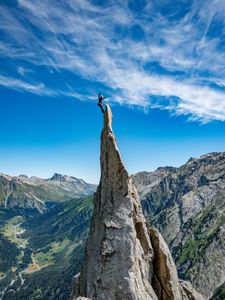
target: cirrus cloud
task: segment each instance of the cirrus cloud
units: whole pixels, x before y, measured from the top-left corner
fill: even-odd
[[[156,107],[162,109],[167,109],[173,113],[187,115],[190,120],[198,120],[202,122],[208,122],[214,120],[225,121],[225,94],[224,90],[225,74],[225,62],[224,41],[225,26],[222,0],[189,1],[184,0],[180,5],[174,6],[168,0],[167,11],[163,0],[154,4],[147,1],[139,7],[132,6],[133,1],[125,1],[120,5],[115,1],[110,1],[101,6],[89,0],[70,0],[66,1],[40,0],[17,0],[14,6],[0,4],[0,12],[2,17],[0,21],[1,38],[0,47],[0,57],[4,59],[18,63],[17,70],[35,69],[35,76],[30,76],[29,72],[22,72],[24,77],[19,79],[15,75],[7,64],[0,78],[0,84],[8,87],[41,94],[71,96],[84,99],[86,93],[91,99],[91,93],[102,86],[113,100],[125,105],[138,105],[148,109]],[[61,80],[60,89],[50,84],[52,73],[48,70],[53,70]],[[71,87],[71,82],[78,82],[85,80],[85,89],[80,89],[78,83]],[[40,68],[46,70],[43,76],[43,71],[39,72]]]

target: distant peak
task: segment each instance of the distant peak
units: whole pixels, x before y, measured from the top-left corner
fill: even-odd
[[[29,179],[29,177],[27,175],[21,174],[17,177],[20,178]]]
[[[192,162],[197,159],[193,157],[190,157],[188,161],[186,162],[188,163]]]
[[[172,171],[176,170],[176,167],[168,166],[164,166],[166,167],[159,167],[155,170],[158,171]]]
[[[60,181],[61,182],[66,180],[65,176],[62,175],[58,173],[55,173],[51,178],[50,180],[53,181]]]

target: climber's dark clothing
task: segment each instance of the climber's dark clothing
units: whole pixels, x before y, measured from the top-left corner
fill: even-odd
[[[101,109],[101,110],[104,115],[105,110],[104,112],[104,108],[102,102],[106,97],[101,96],[101,95],[99,92],[98,99],[98,105]]]

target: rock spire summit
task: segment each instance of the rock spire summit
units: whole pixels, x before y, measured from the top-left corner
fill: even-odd
[[[191,286],[185,282],[182,285],[178,279],[176,268],[168,248],[161,235],[154,229],[148,229],[145,219],[143,215],[137,191],[123,164],[112,128],[112,113],[110,108],[107,104],[104,116],[104,126],[101,136],[101,177],[100,182],[94,197],[94,208],[89,237],[86,246],[84,261],[82,268],[81,273],[75,276],[72,299],[113,300],[152,300],[163,299],[186,300],[190,299],[195,300],[203,300],[202,296],[195,292]]]

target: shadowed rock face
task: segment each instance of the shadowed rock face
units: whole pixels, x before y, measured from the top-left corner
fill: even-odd
[[[190,298],[181,286],[178,279],[175,265],[166,244],[157,231],[153,229],[149,232],[140,205],[138,194],[122,162],[118,149],[116,140],[112,130],[112,115],[110,107],[107,106],[104,118],[104,126],[101,137],[101,179],[94,198],[94,208],[93,217],[90,230],[90,236],[86,245],[86,249],[83,267],[80,274],[75,277],[74,289],[72,299],[76,299],[79,296],[100,300],[130,300],[183,299],[204,299],[199,295]]]

